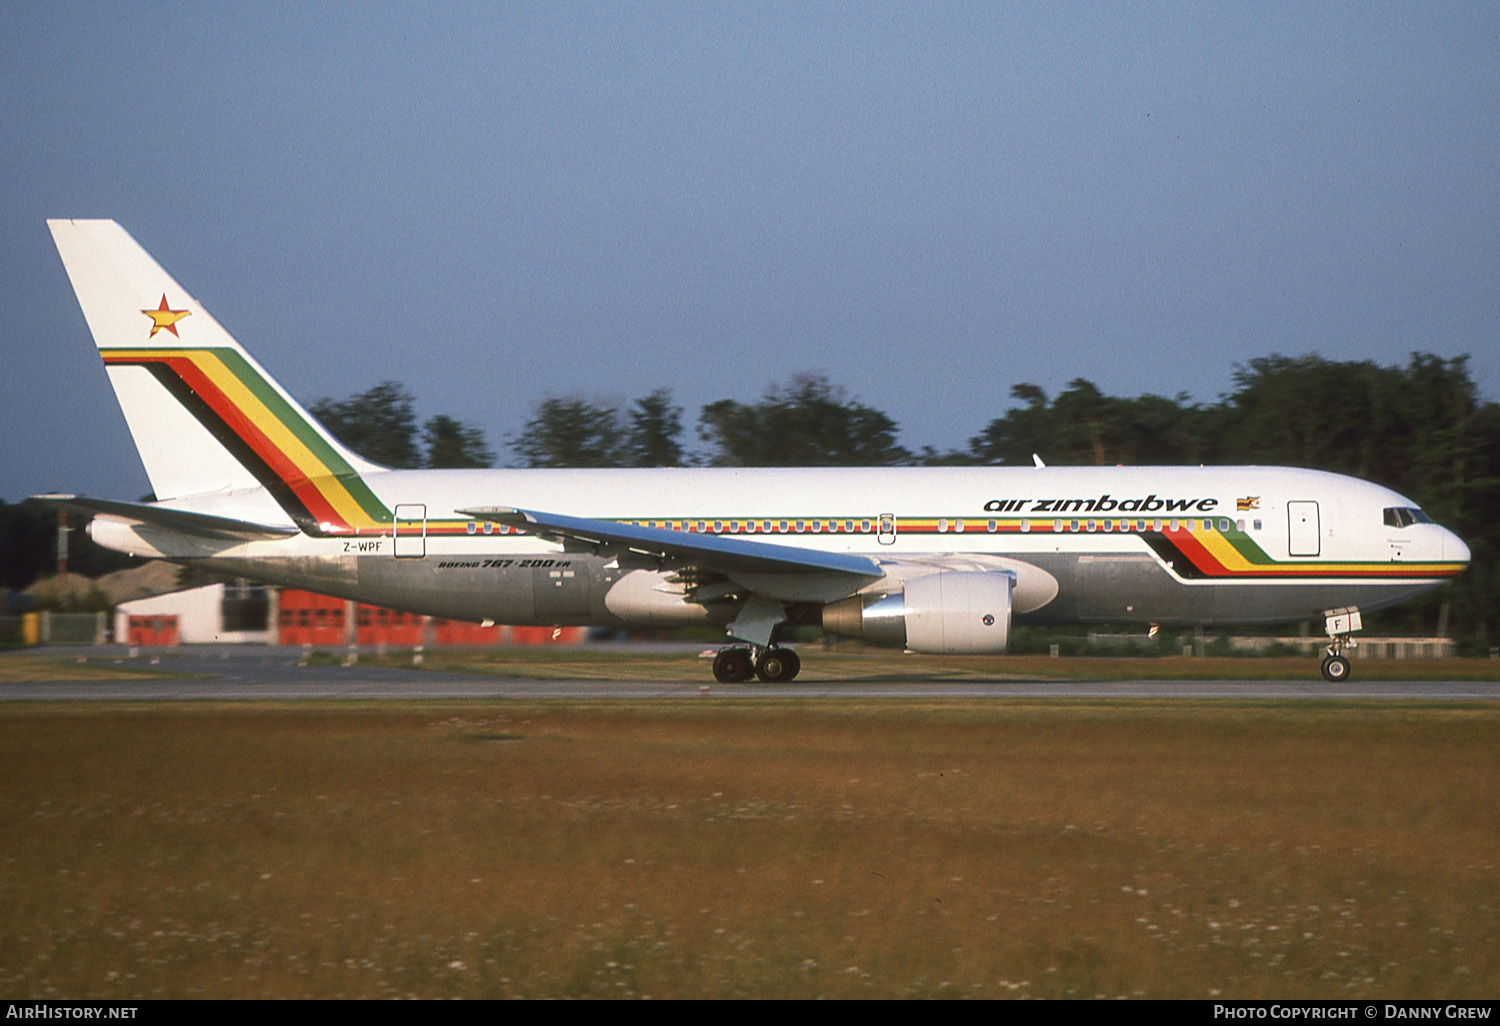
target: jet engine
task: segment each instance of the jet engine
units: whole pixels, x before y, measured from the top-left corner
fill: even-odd
[[[900,647],[922,654],[996,654],[1006,651],[1011,623],[1014,576],[1009,572],[941,571],[905,579],[902,591],[857,595],[823,606],[823,628],[830,633],[862,638],[873,644]]]

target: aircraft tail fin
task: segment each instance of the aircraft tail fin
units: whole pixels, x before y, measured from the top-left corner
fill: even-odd
[[[48,224],[158,500],[260,486],[268,489],[305,530],[341,532],[388,522],[390,514],[362,482],[361,475],[382,470],[343,447],[246,353],[234,338],[114,220],[58,220]]]

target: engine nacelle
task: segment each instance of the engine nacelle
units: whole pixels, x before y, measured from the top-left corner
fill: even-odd
[[[941,571],[905,579],[904,590],[882,594],[853,596],[823,607],[823,628],[831,633],[863,638],[872,644],[901,647],[922,654],[997,654],[1006,651],[1011,627],[1013,576],[1005,572]]]

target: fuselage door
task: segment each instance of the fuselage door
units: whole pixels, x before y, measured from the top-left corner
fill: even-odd
[[[878,540],[880,544],[893,544],[896,536],[896,521],[893,514],[885,513],[879,515],[878,522]]]
[[[425,543],[426,521],[424,504],[397,504],[394,513],[394,557],[399,558],[421,558],[425,556]]]
[[[1288,501],[1288,525],[1289,555],[1294,557],[1301,556],[1317,557],[1320,553],[1320,524],[1318,502],[1309,500]]]

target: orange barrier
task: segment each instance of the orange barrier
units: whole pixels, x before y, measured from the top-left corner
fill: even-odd
[[[152,616],[129,616],[128,621],[128,644],[136,646],[174,646],[180,643],[179,617],[172,615],[154,615]]]
[[[585,639],[586,627],[506,627],[428,617],[362,604],[354,605],[354,643],[360,646],[413,647],[419,645],[451,646],[568,644]],[[278,643],[282,645],[342,646],[349,644],[348,601],[294,589],[285,589],[280,593]]]

